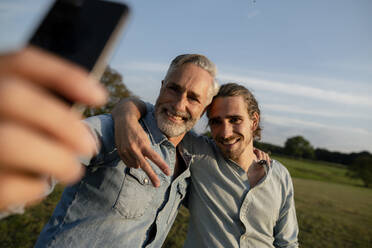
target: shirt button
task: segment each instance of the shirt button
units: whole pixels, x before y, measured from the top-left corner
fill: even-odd
[[[146,177],[143,181],[144,184],[148,184],[149,181]]]
[[[244,240],[248,237],[246,235],[242,235],[241,239]]]

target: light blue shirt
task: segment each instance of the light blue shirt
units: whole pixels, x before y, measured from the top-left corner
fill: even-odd
[[[85,175],[81,181],[71,187],[67,187],[51,218],[44,228],[37,242],[36,247],[95,247],[99,248],[106,247],[126,247],[130,248],[139,247],[161,247],[174,221],[181,203],[185,196],[190,179],[190,172],[189,167],[192,157],[187,150],[183,148],[182,141],[177,147],[188,168],[174,180],[161,172],[159,168],[149,161],[161,182],[160,188],[155,188],[144,171],[127,167],[120,159],[115,147],[114,136],[114,125],[111,115],[101,115],[86,119],[88,124],[99,140],[101,144],[100,152],[90,162]],[[152,147],[165,161],[173,172],[176,160],[176,148],[161,132],[157,127],[153,112],[149,112],[140,122],[148,134]]]
[[[190,169],[192,181],[189,203],[190,219],[188,233],[184,247],[190,248],[209,247],[213,248],[254,247],[298,247],[297,235],[298,229],[294,201],[294,195],[292,181],[289,173],[285,167],[277,161],[273,160],[270,167],[265,165],[265,176],[256,186],[250,189],[247,173],[232,161],[224,158],[213,141],[205,137],[187,137],[183,140],[193,155],[193,162]]]

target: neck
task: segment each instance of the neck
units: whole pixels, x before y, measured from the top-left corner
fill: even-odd
[[[181,141],[185,135],[185,134],[185,133],[178,136],[169,138],[168,136],[168,139],[174,146],[177,146]]]
[[[248,172],[248,170],[253,163],[257,158],[253,151],[253,140],[246,148],[243,152],[235,162],[246,172]]]

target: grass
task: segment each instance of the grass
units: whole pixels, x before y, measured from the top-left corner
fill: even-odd
[[[363,188],[361,180],[354,180],[345,176],[346,170],[343,166],[313,161],[297,160],[280,156],[272,156],[287,167],[293,178],[297,215],[300,228],[299,238],[301,247],[310,248],[325,247],[329,248],[338,247],[368,248],[372,246],[372,189]],[[33,247],[39,233],[52,212],[61,195],[62,188],[60,185],[51,196],[38,205],[27,210],[25,214],[12,216],[0,222],[0,247],[8,248],[17,247]],[[188,210],[182,207],[163,247],[182,247],[187,232]]]
[[[38,237],[38,236],[46,222],[48,221],[55,207],[59,200],[63,190],[63,186],[57,185],[53,193],[47,197],[44,201],[37,205],[29,208],[24,214],[20,215],[14,215],[9,217],[4,220],[0,220],[0,248],[13,248],[23,247],[21,248],[33,247]]]
[[[308,160],[299,160],[283,156],[279,156],[271,156],[275,159],[281,162],[289,171],[292,177],[295,178],[309,179],[317,181],[323,181],[356,186],[363,186],[362,180],[358,179],[352,179],[346,176],[347,171],[346,167],[342,165],[325,162]]]
[[[372,190],[364,188],[344,185],[298,178],[293,179],[295,190],[295,201],[300,231],[299,239],[303,247],[359,247],[361,248],[372,247]]]

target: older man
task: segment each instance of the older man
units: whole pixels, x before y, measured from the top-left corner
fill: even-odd
[[[286,168],[277,161],[273,160],[270,166],[264,163],[260,164],[255,162],[257,158],[253,150],[253,139],[261,137],[260,118],[260,110],[256,100],[249,90],[240,85],[231,83],[222,86],[217,96],[215,96],[207,112],[213,140],[205,137],[187,136],[183,141],[189,152],[194,155],[192,164],[190,168],[192,181],[190,195],[188,204],[190,212],[190,222],[185,247],[298,247],[298,226],[295,212],[293,187],[291,178]]]
[[[88,118],[87,122],[101,145],[100,152],[87,163],[87,173],[81,181],[73,186],[66,189],[51,218],[40,235],[36,247],[161,247],[174,220],[180,203],[185,196],[190,176],[189,168],[192,157],[188,150],[184,147],[182,140],[199,118],[218,90],[214,78],[216,72],[215,65],[203,55],[187,54],[176,57],[172,62],[165,78],[162,82],[160,93],[153,111],[149,111],[141,120],[141,124],[150,140],[152,149],[168,164],[170,168],[162,168],[164,173],[171,176],[165,176],[158,167],[154,166],[143,167],[144,171],[131,168],[121,161],[116,149],[114,138],[115,132],[114,123],[110,115],[104,115]],[[152,185],[147,174],[151,175],[150,179],[156,177]]]

